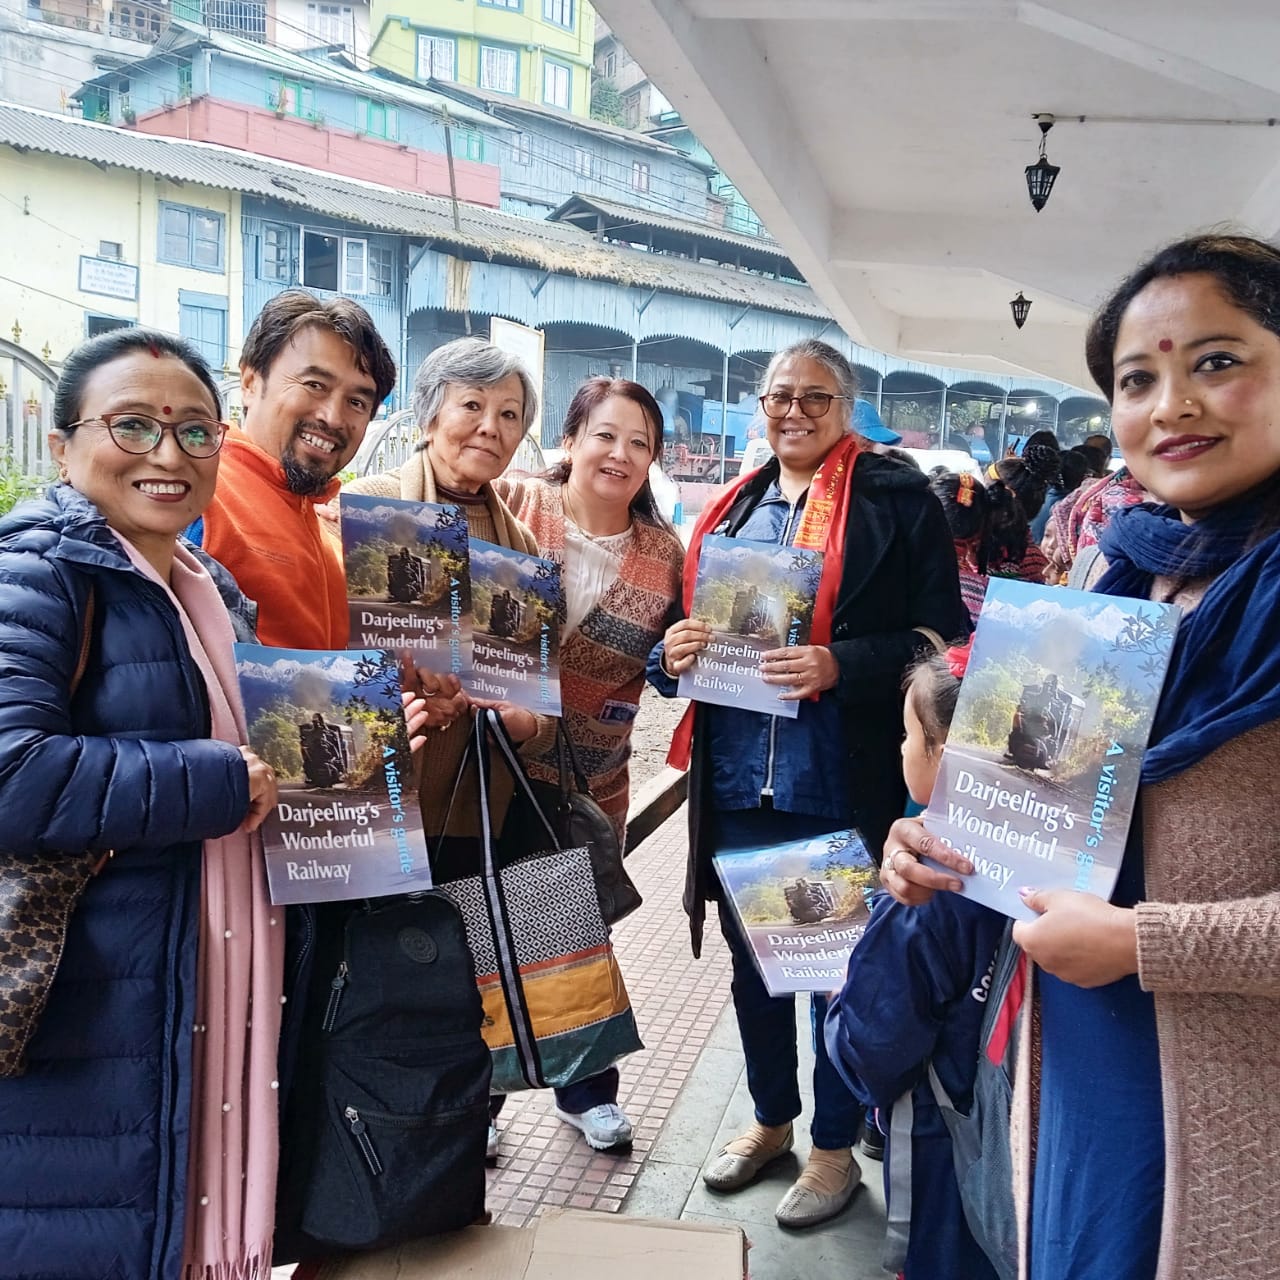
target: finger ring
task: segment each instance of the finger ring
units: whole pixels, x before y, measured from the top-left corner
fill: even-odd
[[[898,848],[891,852],[888,861],[890,871],[898,874],[896,862],[899,855],[904,854],[909,856],[913,856],[910,851],[904,848]]]

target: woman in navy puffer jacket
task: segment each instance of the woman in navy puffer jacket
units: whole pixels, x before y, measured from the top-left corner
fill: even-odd
[[[176,539],[211,497],[222,436],[217,389],[203,361],[186,343],[140,330],[120,330],[87,343],[68,359],[57,393],[51,446],[63,482],[0,522],[0,857],[13,864],[58,851],[114,851],[75,909],[60,967],[21,1077],[0,1080],[0,1276],[136,1279],[249,1274],[250,1265],[269,1265],[269,1187],[265,1241],[243,1199],[242,1178],[258,1195],[275,1173],[271,1075],[248,1022],[250,996],[274,1055],[279,1016],[278,929],[254,877],[262,868],[248,836],[276,800],[269,768],[226,731],[232,630],[223,597],[244,598]],[[90,648],[82,682],[70,690],[91,608]],[[213,1214],[218,1242],[210,1243],[203,1213]],[[210,1062],[201,1040],[228,1062]],[[257,1006],[274,989],[275,1009]]]

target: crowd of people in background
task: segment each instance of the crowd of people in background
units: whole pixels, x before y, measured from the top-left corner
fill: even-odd
[[[685,906],[697,955],[711,903],[732,959],[732,994],[755,1117],[702,1171],[711,1191],[732,1195],[792,1148],[801,1107],[794,999],[771,997],[710,866],[714,854],[856,827],[878,860],[883,889],[841,989],[810,1000],[814,1108],[805,1165],[774,1211],[781,1227],[803,1230],[845,1212],[863,1177],[854,1149],[889,1163],[910,1144],[907,1184],[887,1179],[893,1264],[909,1280],[980,1280],[1005,1273],[970,1231],[927,1069],[963,1109],[974,1090],[982,991],[1005,921],[955,892],[974,866],[904,813],[928,799],[990,577],[1178,603],[1185,614],[1143,770],[1140,804],[1114,898],[1027,890],[1036,919],[1012,930],[1030,966],[1013,1105],[1009,1201],[1019,1229],[1020,1272],[1032,1280],[1164,1280],[1276,1274],[1280,1090],[1275,1031],[1280,982],[1280,792],[1272,772],[1280,738],[1280,250],[1244,236],[1198,236],[1138,266],[1101,308],[1088,334],[1088,367],[1112,407],[1113,432],[1064,450],[1048,431],[973,469],[923,471],[858,419],[855,370],[830,344],[810,339],[774,353],[757,389],[769,459],[717,493],[683,546],[650,492],[649,467],[662,453],[663,411],[637,382],[598,375],[581,384],[563,423],[564,461],[538,478],[503,478],[539,407],[533,381],[518,359],[475,337],[435,349],[411,378],[421,445],[397,471],[348,482],[347,491],[462,506],[473,536],[560,563],[563,719],[468,696],[455,676],[405,667],[403,701],[429,843],[475,820],[479,767],[464,754],[476,711],[496,711],[531,776],[554,782],[566,734],[619,841],[625,841],[631,741],[646,681],[667,698],[710,641],[710,627],[690,613],[703,538],[716,533],[824,553],[809,644],[764,653],[762,679],[799,708],[794,718],[692,702],[675,737],[672,760],[690,770]],[[271,1266],[281,1107],[300,1072],[292,1015],[311,977],[283,909],[270,904],[258,828],[278,797],[274,771],[249,748],[230,646],[240,638],[296,649],[346,647],[346,593],[330,503],[397,373],[390,352],[362,307],[289,290],[256,317],[241,358],[244,422],[228,429],[211,371],[189,343],[137,328],[90,339],[66,361],[55,401],[56,483],[0,521],[0,785],[8,821],[4,870],[21,874],[57,849],[102,855],[75,915],[24,1074],[0,1080],[0,1271],[12,1275],[178,1277],[265,1275]],[[624,1150],[632,1138],[615,1065],[556,1090],[556,1113],[595,1149]],[[501,1097],[493,1098],[488,1154],[496,1154]]]

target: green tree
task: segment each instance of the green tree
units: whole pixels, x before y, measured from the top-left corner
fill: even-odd
[[[304,710],[278,699],[261,713],[249,728],[249,740],[255,752],[285,781],[299,781],[302,777],[302,760],[298,726],[305,717]]]
[[[52,477],[48,475],[35,476],[24,472],[14,458],[11,450],[5,449],[0,454],[0,515],[5,514],[20,502],[39,496],[52,481]]]
[[[625,116],[621,95],[610,79],[596,78],[592,84],[590,104],[590,115],[592,119],[608,124],[620,127],[625,126]]]

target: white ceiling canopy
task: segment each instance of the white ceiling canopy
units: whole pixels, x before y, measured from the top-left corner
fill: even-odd
[[[1182,234],[1228,223],[1272,239],[1280,232],[1280,9],[1275,0],[881,0],[593,0],[608,23],[736,184],[848,333],[859,342],[913,359],[1011,373],[1023,371],[1088,386],[1082,351],[1086,318],[1111,285],[1152,249]],[[1038,158],[1040,113],[1055,117],[1046,151],[1062,172],[1042,213],[1032,209],[1023,170]],[[1033,303],[1025,328],[1015,329],[1008,304],[1020,289]]]

